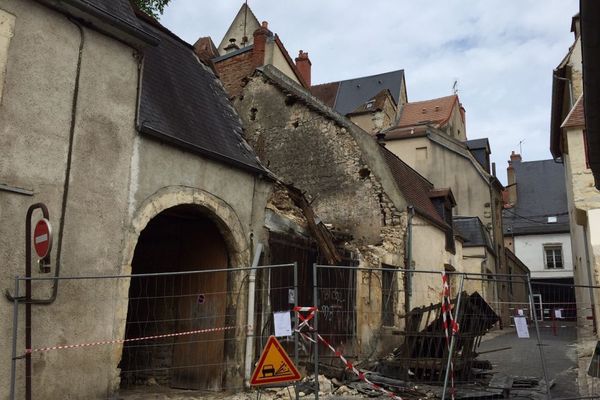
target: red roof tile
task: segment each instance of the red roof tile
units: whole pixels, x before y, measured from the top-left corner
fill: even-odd
[[[566,128],[585,127],[585,121],[584,106],[583,95],[581,95],[565,119],[560,128]]]
[[[385,147],[381,146],[380,149],[392,173],[399,188],[408,204],[413,206],[419,214],[440,226],[446,228],[447,225],[437,211],[430,197],[430,192],[435,189],[431,183]]]
[[[328,106],[332,108],[334,107],[336,97],[340,82],[333,82],[329,83],[311,86],[310,90],[313,96],[319,99]]]
[[[195,52],[199,59],[205,62],[213,58],[219,56],[218,51],[211,38],[209,37],[200,37],[193,46]]]
[[[429,124],[433,125],[437,127],[442,127],[450,118],[454,107],[459,105],[458,95],[453,95],[445,97],[417,102],[408,103],[403,106],[401,116],[397,127],[406,127],[418,125]]]

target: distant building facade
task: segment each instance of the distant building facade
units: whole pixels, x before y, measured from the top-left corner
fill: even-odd
[[[571,308],[575,300],[574,289],[551,284],[573,284],[573,269],[568,207],[563,165],[552,160],[545,160],[524,162],[519,154],[513,152],[510,157],[509,165],[507,169],[508,184],[506,189],[508,196],[505,206],[503,223],[506,246],[530,269],[534,290],[540,297],[536,302],[541,304],[540,309],[545,310],[544,318],[550,318],[551,310],[555,308]],[[574,318],[574,310],[567,313]]]

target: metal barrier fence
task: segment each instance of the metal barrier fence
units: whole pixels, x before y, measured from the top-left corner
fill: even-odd
[[[273,312],[293,310],[295,305],[318,308],[308,330],[278,339],[305,375],[322,374],[336,383],[329,383],[326,393],[348,393],[343,388],[365,395],[384,394],[402,399],[467,397],[474,398],[514,397],[566,399],[600,398],[600,355],[596,353],[598,336],[594,324],[600,287],[539,281],[523,275],[483,274],[437,271],[404,270],[390,267],[372,268],[314,265],[310,282],[299,281],[297,264],[111,276],[61,277],[58,300],[50,306],[34,306],[31,321],[31,347],[24,346],[23,299],[15,303],[13,346],[13,399],[23,398],[26,360],[31,362],[33,398],[60,398],[141,399],[151,393],[174,388],[201,395],[211,391],[246,391],[248,379],[269,336],[274,334]],[[43,294],[55,278],[16,278],[15,297],[30,283],[34,293]],[[301,390],[319,398],[319,379],[296,389],[296,398]]]
[[[204,393],[211,391],[241,391],[245,389],[244,379],[253,368],[261,349],[273,331],[273,311],[291,311],[298,296],[295,263],[251,268],[206,269],[195,271],[106,276],[59,277],[59,296],[51,306],[32,306],[31,331],[31,346],[24,348],[25,334],[22,312],[24,298],[15,303],[13,346],[13,365],[11,399],[25,398],[25,367],[28,358],[31,364],[31,391],[34,399],[46,398],[135,399],[166,387]],[[16,298],[27,284],[31,284],[33,294],[42,295],[55,278],[16,278]],[[295,347],[293,337],[280,341],[292,355]]]
[[[365,395],[378,386],[402,398],[495,398],[500,397],[569,399],[600,398],[600,355],[592,357],[598,339],[594,323],[594,302],[600,295],[597,287],[532,280],[528,275],[484,274],[455,272],[406,270],[391,268],[364,268],[315,265],[315,289],[318,311],[315,326],[324,340],[318,348],[318,370],[345,382]],[[351,379],[351,367],[356,367],[359,383]],[[443,275],[448,285],[445,299]]]

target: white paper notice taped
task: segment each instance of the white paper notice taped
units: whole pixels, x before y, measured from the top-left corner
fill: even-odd
[[[277,337],[292,336],[291,318],[289,310],[282,312],[273,312],[274,318],[274,324],[275,336]]]
[[[526,317],[522,317],[518,316],[514,318],[515,325],[517,333],[517,334],[519,338],[530,338],[529,334]]]

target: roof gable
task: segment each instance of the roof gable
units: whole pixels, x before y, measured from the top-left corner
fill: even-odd
[[[209,68],[203,65],[196,56],[191,46],[167,31],[143,22],[146,28],[161,39],[160,44],[145,51],[138,120],[139,131],[188,150],[231,165],[258,173],[266,173],[253,151],[242,137],[243,129],[240,120],[228,99],[222,85]]]
[[[225,48],[230,44],[229,40],[233,38],[236,39],[236,44],[241,45],[243,36],[246,36],[247,40],[246,46],[253,44],[253,32],[259,28],[260,28],[260,24],[257,18],[249,6],[245,3],[244,3],[234,18],[218,47],[219,54],[225,54]]]
[[[354,110],[350,114],[368,113],[377,110],[384,110],[385,104],[389,102],[394,107],[396,107],[396,104],[388,88],[382,90],[377,94],[366,102],[360,105]]]

